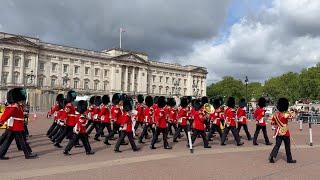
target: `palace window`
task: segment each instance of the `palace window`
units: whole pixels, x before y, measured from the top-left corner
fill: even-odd
[[[51,78],[51,87],[55,87],[56,83],[56,78]]]
[[[4,58],[3,64],[4,66],[8,66],[9,64],[9,58],[10,57],[6,56]]]
[[[55,63],[52,63],[52,72],[56,72],[57,70],[57,65],[59,64]]]
[[[75,66],[74,69],[74,73],[77,74],[79,73],[79,66]]]
[[[13,83],[16,84],[18,83],[19,75],[19,74],[20,73],[16,72],[15,71],[13,79]]]
[[[89,90],[89,80],[85,80],[84,84],[84,88],[85,90]]]
[[[2,76],[2,82],[4,85],[8,83],[7,82],[8,73],[3,73]]]
[[[103,90],[106,91],[108,88],[108,82],[106,81],[104,82],[104,86]]]
[[[184,86],[186,86],[187,82],[186,78],[185,80],[184,78]]]
[[[74,80],[74,89],[78,89],[78,85],[79,81],[78,80]]]
[[[109,71],[108,70],[104,70],[104,77],[108,77],[108,73]]]
[[[154,83],[155,82],[156,76],[154,75],[152,75],[152,79]]]
[[[39,70],[43,71],[44,69],[44,62],[39,62]]]
[[[39,77],[38,80],[38,85],[39,87],[43,87],[43,83],[44,79],[43,77]]]
[[[172,78],[172,84],[174,84],[175,80],[175,78]]]
[[[96,68],[95,69],[95,76],[98,76],[100,71],[100,69]]]
[[[160,76],[159,78],[160,84],[162,81],[163,76]]]
[[[85,67],[85,74],[88,75],[89,75],[89,72],[90,68],[89,67]]]
[[[30,66],[31,59],[30,61],[30,59],[26,59],[25,62],[24,66],[26,67],[24,68],[29,68]]]
[[[20,57],[18,56],[16,57],[15,57],[14,61],[14,65],[15,67],[19,67],[20,65]]]
[[[68,65],[67,64],[63,64],[63,72],[66,73],[68,72]]]
[[[166,77],[166,83],[170,82],[169,81],[169,77]]]
[[[94,90],[97,90],[99,86],[99,81],[95,81],[94,84]]]
[[[159,94],[162,94],[162,86],[159,86]]]

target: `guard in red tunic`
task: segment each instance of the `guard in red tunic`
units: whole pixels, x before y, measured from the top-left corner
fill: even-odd
[[[178,127],[173,138],[173,142],[178,142],[177,139],[182,130],[185,132],[187,139],[188,137],[188,126],[187,128],[188,122],[188,116],[189,110],[188,105],[188,101],[186,97],[182,97],[181,100],[180,104],[180,108],[179,108],[177,116],[178,122]]]
[[[101,140],[99,139],[100,133],[100,129],[101,119],[99,118],[100,110],[101,102],[102,104],[101,96],[95,96],[93,110],[92,108],[91,116],[93,121],[92,124],[87,130],[88,135],[90,135],[93,129],[95,129],[96,133],[94,140],[99,141]]]
[[[276,158],[282,142],[283,141],[285,145],[285,149],[288,163],[296,163],[296,160],[293,160],[292,157],[290,146],[290,133],[288,127],[288,122],[291,117],[287,111],[288,111],[289,104],[288,99],[284,98],[280,98],[278,101],[277,106],[278,112],[275,113],[272,118],[272,122],[270,123],[276,127],[274,136],[276,139],[276,143],[269,157],[269,162],[271,163],[275,163],[274,158]]]
[[[144,123],[143,130],[139,137],[139,143],[146,143],[144,142],[143,142],[143,138],[147,138],[147,131],[150,129],[152,132],[153,136],[155,136],[155,126],[154,115],[153,102],[153,98],[151,96],[147,96],[145,99],[146,106],[144,110]]]
[[[167,149],[172,149],[171,145],[170,147],[167,140],[168,132],[167,125],[168,121],[167,120],[167,116],[168,116],[165,111],[166,101],[164,96],[160,96],[158,99],[158,106],[156,110],[154,115],[156,126],[156,130],[155,134],[152,139],[152,142],[150,148],[152,149],[156,149],[156,147],[154,146],[158,139],[159,134],[162,133],[163,137],[164,148]]]
[[[254,115],[253,115],[256,120],[256,128],[253,139],[253,145],[258,145],[257,140],[260,131],[262,128],[262,130],[264,137],[266,145],[272,145],[272,143],[270,143],[267,133],[266,124],[266,119],[265,115],[266,109],[265,110],[266,104],[266,100],[264,97],[260,97],[258,101],[258,108],[255,110]]]
[[[53,122],[49,129],[48,130],[46,134],[48,137],[49,135],[54,129],[57,125],[57,119],[58,121],[57,116],[59,109],[60,111],[59,105],[59,101],[62,99],[64,99],[64,95],[62,94],[58,94],[56,98],[56,102],[51,108],[47,115],[48,119],[49,118],[53,116]]]
[[[192,113],[193,119],[194,117],[193,124],[193,133],[191,139],[193,144],[196,139],[199,135],[202,137],[204,145],[204,148],[211,148],[211,146],[209,146],[207,137],[205,132],[206,128],[205,123],[206,120],[208,115],[206,113],[203,108],[203,106],[201,102],[202,101],[198,99],[196,100],[195,100],[193,104],[194,110]]]
[[[143,104],[144,100],[144,99],[143,95],[139,94],[137,97],[137,99],[138,103],[137,103],[135,108],[137,112],[136,121],[135,128],[134,126],[135,130],[137,130],[139,126],[143,127],[145,117],[144,113],[145,105]]]
[[[76,124],[73,130],[74,133],[73,134],[72,138],[70,138],[69,142],[65,149],[63,153],[66,155],[71,155],[70,152],[70,151],[75,144],[79,141],[79,138],[81,140],[85,149],[87,155],[91,155],[94,154],[89,143],[88,136],[88,135],[86,132],[86,124],[88,120],[86,115],[87,107],[88,106],[86,101],[82,100],[81,99],[78,103],[77,107],[77,111],[75,112]]]
[[[235,98],[233,97],[229,97],[227,102],[227,106],[228,106],[225,111],[224,116],[225,114],[225,120],[226,126],[223,133],[221,140],[221,145],[225,145],[226,138],[230,130],[231,130],[232,133],[237,144],[237,146],[240,146],[244,144],[243,142],[240,142],[240,138],[238,132],[236,128],[236,113],[234,107],[235,109]]]
[[[64,99],[60,99],[58,103],[59,107],[56,118],[57,118],[57,125],[54,129],[49,135],[48,137],[50,138],[52,142],[55,142],[56,140],[59,136],[63,132],[66,127],[65,122],[65,120],[67,116],[65,110],[64,112],[64,108],[66,104],[66,99],[62,98]]]
[[[221,103],[220,99],[216,98],[215,100],[214,98],[212,105],[213,103],[214,110],[215,111],[211,113],[209,117],[210,121],[210,126],[211,126],[210,130],[208,134],[208,140],[211,141],[212,141],[213,133],[217,131],[219,134],[221,140],[222,136],[222,131],[220,127],[221,127],[221,122],[223,118],[224,120],[224,115],[223,111],[221,107]]]
[[[248,130],[247,123],[247,117],[246,110],[245,106],[246,108],[246,103],[245,99],[242,98],[239,103],[239,106],[237,110],[237,119],[238,125],[237,129],[240,134],[240,131],[242,126],[246,134],[248,140],[252,140],[250,133]]]
[[[124,143],[124,138],[127,136],[131,145],[133,151],[138,151],[139,149],[136,145],[134,141],[133,132],[134,127],[133,126],[133,115],[132,111],[133,107],[133,99],[126,97],[123,103],[123,112],[121,116],[121,121],[120,131],[123,133],[120,133],[120,136],[115,146],[114,152],[121,152],[119,149],[123,141]]]
[[[37,157],[37,155],[32,153],[32,151],[24,136],[25,127],[24,124],[24,106],[26,99],[26,93],[25,89],[21,88],[15,88],[10,90],[7,94],[7,101],[9,104],[5,109],[0,119],[0,126],[1,126],[6,123],[7,127],[8,127],[6,136],[4,142],[0,148],[0,160],[5,160],[9,159],[9,158],[5,156],[14,138],[19,148],[20,147],[24,153],[26,159],[32,159]]]
[[[88,121],[86,125],[87,130],[91,125],[93,122],[92,115],[91,115],[93,110],[94,104],[94,102],[95,96],[91,96],[89,100],[89,106],[87,111],[87,115]]]
[[[66,136],[70,139],[73,133],[73,129],[77,122],[75,112],[76,111],[74,106],[73,103],[76,98],[77,94],[75,91],[72,90],[67,93],[66,105],[64,109],[66,113],[66,117],[65,121],[66,123],[66,127],[65,129],[57,139],[54,145],[55,146],[59,148],[63,148],[62,147],[60,144]]]
[[[168,129],[169,135],[173,135],[172,127],[177,133],[177,110],[175,106],[176,106],[176,102],[174,98],[168,98],[167,103],[167,105],[165,109],[166,109],[166,113],[168,116]],[[178,135],[180,135],[179,133]]]
[[[110,99],[108,95],[104,95],[102,98],[102,104],[100,110],[99,119],[101,120],[99,136],[104,136],[104,128],[107,128],[108,132],[108,134],[111,134],[112,131],[111,126],[111,113],[109,103],[110,103]],[[110,145],[109,143],[108,145]]]

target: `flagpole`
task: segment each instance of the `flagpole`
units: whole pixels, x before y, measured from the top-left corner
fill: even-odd
[[[121,43],[122,39],[122,28],[120,28],[120,50],[122,47],[122,41]]]

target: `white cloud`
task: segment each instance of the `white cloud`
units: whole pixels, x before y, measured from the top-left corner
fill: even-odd
[[[208,78],[208,82],[216,81],[227,75],[235,76],[237,79],[243,79],[247,74],[251,81],[263,81],[273,76],[276,76],[289,71],[299,71],[303,68],[313,66],[320,61],[320,15],[319,11],[320,7],[320,1],[304,0],[274,0],[270,8],[264,8],[259,12],[252,16],[243,17],[240,21],[231,26],[230,33],[223,43],[216,45],[206,42],[199,43],[194,46],[194,51],[186,57],[179,57],[180,61],[186,64],[190,63],[207,67],[209,72]]]

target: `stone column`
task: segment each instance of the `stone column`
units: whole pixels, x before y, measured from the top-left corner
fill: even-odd
[[[21,85],[22,84],[24,84],[24,80],[25,74],[24,69],[25,71],[24,64],[25,56],[25,52],[22,52],[22,54],[20,60],[20,77],[19,77]]]
[[[115,82],[115,66],[113,65],[111,65],[110,80],[109,85],[110,83],[110,90],[112,91],[116,89]]]
[[[0,49],[0,84],[2,84],[2,74],[3,68],[4,54],[4,49]],[[0,97],[1,99],[1,95]]]
[[[128,66],[125,66],[124,82],[124,89],[121,90],[123,91],[127,91],[130,89],[127,89],[128,85]]]
[[[35,54],[35,61],[34,66],[35,64],[34,70],[35,68],[34,74],[35,76],[32,83],[34,84],[31,84],[37,86],[38,73],[39,69],[38,67],[39,65],[38,66],[39,62],[39,54]],[[49,62],[51,62],[50,60]]]
[[[8,75],[8,82],[6,83],[11,84],[13,83],[13,72],[14,74],[13,69],[13,52],[14,51],[10,50],[9,55],[9,70],[10,68]]]
[[[135,80],[134,78],[135,74],[135,67],[132,67],[131,78],[131,91],[134,92]]]
[[[136,80],[137,84],[137,91],[139,94],[142,90],[140,81],[141,82],[146,82],[142,80],[141,77],[142,77],[141,74],[142,73],[140,68],[136,69],[138,70],[137,77],[137,82]]]

